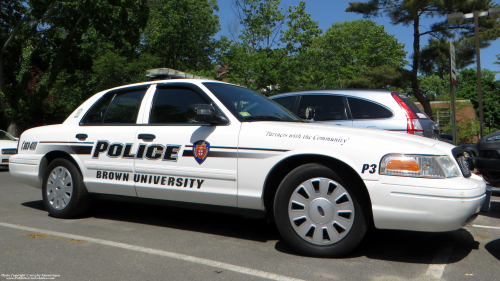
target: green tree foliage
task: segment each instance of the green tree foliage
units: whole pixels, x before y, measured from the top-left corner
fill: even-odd
[[[450,78],[449,74],[442,77],[436,74],[425,76],[423,75],[418,77],[419,81],[420,90],[424,97],[430,101],[438,100],[443,101],[450,101]]]
[[[1,2],[0,43],[0,104],[2,119],[8,120],[8,132],[18,135],[18,124],[30,126],[43,124],[44,106],[51,90],[64,75],[72,75],[84,69],[91,69],[93,56],[99,43],[103,41],[107,42],[122,55],[128,55],[134,52],[140,41],[141,29],[146,24],[149,9],[144,0],[105,1],[101,0],[78,1],[28,0],[9,0]],[[30,82],[36,82],[37,88],[29,88]]]
[[[500,92],[500,80],[495,80],[495,73],[487,69],[483,69],[481,72],[483,105],[483,113],[486,125],[489,117],[492,116],[494,121],[493,125],[495,129],[500,129],[500,95],[497,94]],[[460,71],[457,77],[458,83],[456,94],[458,99],[469,99],[473,105],[477,116],[479,116],[477,85],[477,71],[474,69],[467,69]]]
[[[419,57],[421,58],[420,65],[420,72],[424,75],[436,75],[442,79],[447,75],[449,76],[450,68],[450,42],[445,38],[436,39],[431,37],[428,44],[422,48]],[[457,69],[463,69],[474,62],[475,54],[475,45],[467,40],[462,40],[458,41],[452,41],[455,47],[455,53],[456,51],[455,60]]]
[[[93,64],[91,69],[81,69],[71,73],[64,71],[60,73],[50,92],[51,101],[46,103],[44,107],[44,122],[48,124],[59,123],[65,120],[70,113],[87,98],[100,91],[126,84],[141,82],[145,81],[145,70],[157,67],[161,67],[162,63],[158,57],[143,53],[132,58],[124,56],[121,56],[112,50],[103,48],[93,59]],[[100,55],[101,52],[105,52],[104,54]]]
[[[160,58],[162,63],[163,67],[171,68],[183,71],[191,70],[196,71],[203,71],[214,68],[213,60],[215,55],[216,50],[220,47],[220,42],[213,37],[220,29],[219,17],[214,13],[218,11],[217,0],[149,0],[151,11],[148,23],[143,36],[143,44],[141,51]]]
[[[311,47],[301,57],[303,65],[303,75],[309,78],[303,88],[385,88],[398,85],[401,79],[401,69],[406,64],[405,57],[404,45],[398,42],[393,35],[387,34],[383,27],[370,20],[355,20],[335,23],[321,36],[315,38]]]
[[[146,69],[161,67],[168,67],[209,77],[217,77],[216,61],[221,49],[228,45],[227,39],[214,40],[214,36],[220,29],[219,20],[215,13],[218,8],[215,0],[90,0],[86,1],[22,0],[7,0],[0,3],[0,126],[9,128],[9,132],[18,135],[16,131],[18,124],[23,128],[61,122],[78,105],[96,92],[125,84],[144,81]]]
[[[309,14],[305,12],[305,2],[301,2],[298,6],[290,7],[286,10],[280,7],[280,0],[245,0],[234,2],[239,22],[243,28],[231,45],[228,51],[223,58],[221,63],[228,66],[227,78],[229,82],[240,84],[252,89],[263,91],[268,95],[285,90],[293,78],[297,65],[297,56],[309,47],[314,37],[321,33],[317,23],[311,19]]]
[[[457,117],[456,121],[457,137],[457,143],[477,143],[477,138],[480,132],[480,125],[477,119],[469,117],[467,117],[465,111],[467,107],[471,106],[471,104],[467,102],[468,103],[457,103],[456,106]],[[442,128],[443,133],[452,134],[452,124],[450,121],[447,125]],[[441,109],[438,108],[433,108],[435,113]],[[434,115],[439,116],[439,113]]]
[[[413,49],[413,61],[411,65],[412,69],[410,77],[413,94],[423,106],[425,111],[428,115],[432,115],[432,111],[429,100],[421,93],[419,86],[418,73],[421,69],[420,65],[421,61],[421,37],[425,35],[429,35],[439,38],[452,38],[456,35],[451,31],[459,31],[461,38],[468,38],[470,43],[474,30],[474,26],[473,22],[469,20],[462,24],[456,25],[449,25],[444,17],[448,14],[459,11],[465,13],[487,10],[494,5],[493,0],[456,0],[452,1],[434,0],[369,0],[365,2],[351,2],[346,11],[363,14],[366,18],[386,15],[390,18],[392,24],[397,25],[412,26],[414,34]],[[480,17],[482,47],[486,47],[489,41],[493,40],[500,36],[499,27],[498,22],[487,17]],[[435,23],[428,28],[420,30],[422,17],[440,17],[444,20]]]

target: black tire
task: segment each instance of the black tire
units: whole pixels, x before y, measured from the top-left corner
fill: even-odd
[[[59,158],[52,161],[48,166],[43,180],[42,191],[43,201],[46,209],[51,216],[59,218],[72,218],[83,214],[89,209],[91,201],[87,190],[83,182],[83,178],[80,172],[72,162],[66,159]]]
[[[493,186],[497,187],[500,186],[500,172],[496,171],[480,171],[485,181],[492,185]]]
[[[288,245],[300,253],[308,256],[321,257],[339,257],[351,252],[362,240],[367,230],[367,225],[363,211],[356,197],[356,190],[346,184],[334,171],[320,164],[305,164],[291,171],[282,181],[277,191],[274,202],[274,214],[277,227],[282,237]],[[316,231],[320,226],[322,230]],[[347,207],[347,211],[341,209]]]

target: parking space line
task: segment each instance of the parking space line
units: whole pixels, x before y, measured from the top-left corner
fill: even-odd
[[[472,225],[472,227],[481,228],[492,229],[496,229],[500,230],[500,227],[489,226],[479,225]]]
[[[446,267],[446,264],[453,251],[455,244],[456,243],[449,242],[447,243],[446,243],[439,249],[431,263],[431,264],[428,269],[426,275],[430,276],[436,279],[441,279],[442,276]]]
[[[161,256],[190,262],[227,270],[235,272],[254,276],[273,280],[288,281],[301,281],[301,279],[297,279],[285,276],[235,265],[197,257],[160,250],[144,247],[106,240],[71,234],[24,226],[0,222],[0,226],[27,231],[40,233],[55,236],[72,239],[82,240],[98,244],[119,248]]]

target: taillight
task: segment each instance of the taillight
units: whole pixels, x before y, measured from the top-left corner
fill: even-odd
[[[422,136],[424,135],[423,130],[423,128],[418,119],[411,119],[407,118],[408,122],[412,124],[410,128],[410,126],[407,126],[407,132],[408,134],[412,134]]]
[[[423,130],[423,128],[419,121],[417,116],[412,112],[408,106],[396,93],[392,93],[391,96],[395,99],[398,104],[404,111],[407,118],[407,133],[410,134],[422,136],[424,135]]]

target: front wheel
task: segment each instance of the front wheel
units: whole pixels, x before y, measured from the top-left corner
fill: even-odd
[[[366,233],[367,227],[362,209],[356,197],[354,188],[347,185],[334,171],[320,164],[307,164],[299,167],[290,172],[282,181],[275,196],[274,211],[277,227],[284,240],[293,248],[302,254],[319,257],[336,257],[344,255],[353,250],[361,241]]]
[[[59,218],[71,218],[83,214],[90,207],[90,199],[81,174],[74,164],[66,159],[58,158],[51,162],[48,167],[43,181],[42,190],[43,201],[46,209],[51,216]]]
[[[483,176],[484,180],[493,186],[497,187],[500,186],[500,172],[496,171],[480,171]]]

